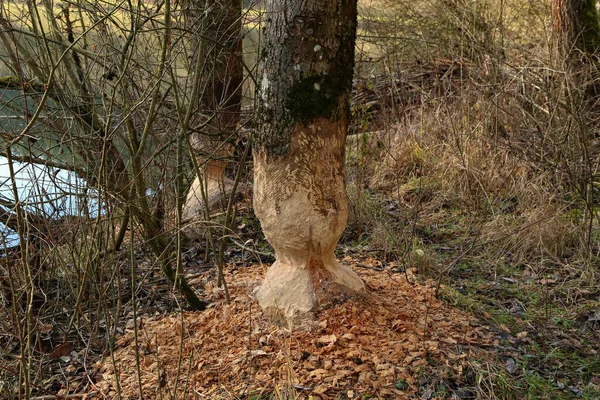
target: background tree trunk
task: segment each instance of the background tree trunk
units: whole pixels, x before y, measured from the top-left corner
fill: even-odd
[[[204,116],[197,121],[202,124],[206,118],[212,118],[208,126],[202,130],[207,134],[195,133],[192,140],[195,150],[199,153],[197,161],[202,168],[203,177],[196,177],[188,193],[183,213],[185,221],[204,216],[204,209],[221,205],[232,188],[234,183],[224,174],[227,162],[222,160],[231,154],[229,142],[236,134],[240,121],[243,76],[242,59],[242,39],[241,35],[242,13],[241,0],[216,1],[212,0],[191,0],[187,18],[188,30],[192,33],[191,40],[195,62],[203,64],[200,69],[192,66],[197,71],[202,71],[207,77],[202,83],[199,114]],[[206,205],[202,191],[206,196]]]
[[[553,0],[552,5],[552,12],[555,32],[558,40],[558,49],[567,53],[577,50],[589,55],[594,53],[600,45],[600,28],[598,16],[598,11],[596,7],[596,0]]]
[[[349,113],[349,98],[352,84],[356,30],[356,0],[318,0],[296,1],[271,0],[266,3],[265,57],[257,117],[259,125],[254,152],[254,208],[267,238],[276,251],[276,260],[256,294],[262,309],[276,319],[294,327],[310,325],[317,310],[343,296],[363,291],[365,285],[354,272],[338,263],[334,257],[334,250],[346,224],[348,211],[344,177],[344,155]]]
[[[598,136],[598,126],[600,119],[600,104],[598,100],[600,93],[600,87],[598,80],[600,73],[597,51],[600,47],[600,23],[596,0],[552,0],[552,13],[556,45],[556,59],[559,70],[564,67],[568,84],[568,100],[565,104],[573,104],[577,107],[572,107],[577,129],[572,130],[576,139],[574,148],[580,158],[572,179],[586,205],[585,222],[587,226],[586,253],[591,254],[592,244],[594,240],[592,231],[597,200],[595,185],[595,174],[596,168],[592,160],[596,159],[597,155],[596,144]]]

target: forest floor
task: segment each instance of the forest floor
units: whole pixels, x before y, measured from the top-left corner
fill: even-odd
[[[343,261],[353,267],[365,281],[369,290],[369,300],[350,301],[333,305],[321,313],[314,331],[291,331],[267,322],[252,295],[252,291],[261,281],[266,267],[258,265],[231,268],[226,275],[231,295],[231,304],[225,304],[223,292],[209,284],[206,289],[218,299],[206,312],[188,312],[140,319],[136,346],[133,324],[118,340],[113,361],[109,357],[97,364],[97,381],[95,389],[111,398],[118,397],[115,369],[118,373],[122,397],[137,398],[141,388],[146,396],[156,398],[177,393],[177,398],[274,398],[350,399],[374,397],[387,398],[407,398],[421,392],[440,395],[440,391],[458,394],[461,399],[473,394],[474,390],[468,383],[472,366],[468,361],[476,354],[485,355],[504,338],[515,344],[527,339],[525,332],[515,337],[481,323],[467,314],[435,298],[435,282],[417,283],[412,272],[391,271],[374,259],[359,261],[348,256]],[[205,280],[211,272],[198,275],[196,280]]]
[[[119,398],[116,382],[118,377],[122,398],[138,398],[141,386],[145,397],[154,398],[268,399],[293,398],[331,399],[404,398],[440,399],[497,398],[578,398],[595,399],[600,397],[600,308],[596,300],[597,288],[570,286],[568,276],[559,272],[535,271],[525,265],[491,271],[474,253],[471,257],[461,248],[448,253],[449,239],[435,217],[418,223],[417,230],[423,238],[430,237],[429,248],[442,247],[438,251],[447,259],[439,273],[429,270],[425,259],[413,259],[406,263],[388,261],[371,245],[355,241],[342,243],[337,254],[341,261],[355,270],[367,282],[370,299],[333,305],[320,315],[317,328],[311,332],[291,332],[266,321],[251,292],[261,281],[268,266],[260,263],[248,253],[232,248],[225,274],[232,301],[227,305],[223,289],[215,288],[216,270],[191,248],[186,259],[186,271],[194,287],[205,287],[203,295],[213,303],[205,312],[183,312],[170,294],[150,291],[141,296],[136,345],[132,319],[123,319],[124,331],[118,338],[113,357],[105,357],[95,364],[94,384],[89,389],[103,398]],[[252,215],[246,215],[240,233],[256,237],[259,232]],[[265,252],[270,251],[262,237],[254,241]],[[139,268],[139,276],[149,276],[152,267]],[[450,226],[452,220],[446,214],[445,221]]]
[[[539,275],[526,268],[512,268],[490,274],[463,251],[447,254],[448,261],[439,276],[424,268],[425,260],[413,260],[411,268],[396,261],[387,261],[369,244],[346,240],[338,250],[337,256],[364,279],[369,290],[369,298],[332,305],[320,315],[316,328],[312,332],[290,331],[273,324],[264,318],[252,294],[268,267],[250,254],[234,247],[229,250],[225,277],[231,297],[230,305],[226,303],[224,290],[216,287],[216,271],[212,263],[202,261],[200,246],[189,248],[185,258],[186,273],[193,287],[204,288],[201,295],[212,303],[206,311],[192,312],[168,289],[168,282],[144,259],[142,250],[137,272],[141,281],[146,281],[137,294],[137,330],[129,306],[121,319],[113,353],[88,355],[85,349],[71,349],[56,360],[63,374],[60,395],[85,392],[89,398],[115,399],[119,398],[208,399],[429,399],[459,399],[482,398],[510,399],[575,398],[597,399],[600,395],[599,327],[600,313],[594,290],[570,287],[560,276]],[[238,233],[253,236],[259,232],[253,216],[247,213]],[[578,297],[577,308],[562,303],[566,292]],[[263,237],[254,240],[263,253],[270,252]],[[262,258],[265,263],[273,262],[268,256]],[[441,240],[443,231],[435,226]],[[426,232],[420,224],[418,231]]]

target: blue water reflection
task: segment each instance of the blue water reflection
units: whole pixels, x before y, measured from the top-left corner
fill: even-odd
[[[96,217],[99,211],[97,193],[87,187],[85,181],[72,172],[55,168],[32,164],[14,162],[13,166],[15,174],[14,179],[17,189],[19,200],[25,212],[53,220],[68,216],[79,216]],[[7,205],[16,203],[13,189],[13,179],[11,179],[7,159],[0,156],[0,208],[4,211],[14,213],[14,208]],[[18,238],[15,232],[0,222],[0,249],[9,248],[18,245]]]

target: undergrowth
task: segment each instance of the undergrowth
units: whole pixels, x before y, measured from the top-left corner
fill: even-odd
[[[438,296],[488,322],[506,337],[497,350],[472,359],[472,382],[481,398],[597,398],[600,394],[600,378],[597,361],[600,344],[592,329],[598,329],[598,314],[600,237],[596,175],[600,152],[596,111],[586,100],[585,86],[599,78],[595,66],[575,72],[557,55],[552,40],[548,6],[539,2],[472,2],[423,1],[413,5],[401,2],[402,14],[386,3],[394,20],[369,19],[370,28],[379,33],[401,30],[406,36],[421,34],[414,42],[393,39],[364,50],[378,53],[379,76],[375,77],[370,63],[360,64],[366,70],[358,84],[368,89],[370,96],[356,97],[371,110],[383,105],[380,113],[364,113],[365,108],[355,104],[355,115],[359,120],[349,140],[347,155],[351,211],[347,239],[391,262],[415,269],[423,279],[433,278],[443,284]],[[367,11],[376,13],[375,5]]]

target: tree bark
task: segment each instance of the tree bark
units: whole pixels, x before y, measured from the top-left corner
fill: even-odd
[[[254,208],[266,236],[276,252],[276,262],[271,266],[263,283],[255,292],[262,309],[274,319],[291,327],[309,327],[320,309],[341,299],[364,291],[364,284],[355,273],[335,260],[334,250],[347,222],[348,206],[345,189],[344,168],[345,143],[348,126],[350,93],[352,84],[356,30],[356,0],[309,0],[299,1],[271,0],[266,2],[265,57],[257,117],[259,124],[254,151]]]
[[[596,0],[553,0],[552,5],[552,13],[554,24],[555,33],[558,40],[558,50],[567,54],[571,53],[574,49],[586,54],[591,55],[600,47],[600,28],[598,16],[598,11],[596,7]]]

